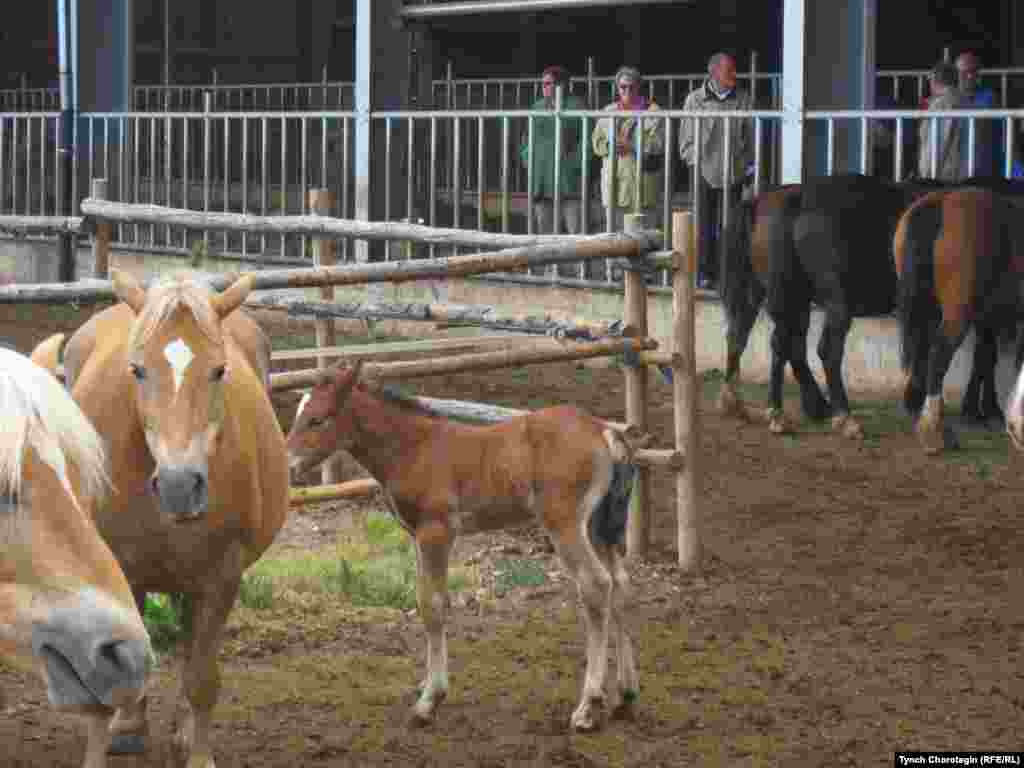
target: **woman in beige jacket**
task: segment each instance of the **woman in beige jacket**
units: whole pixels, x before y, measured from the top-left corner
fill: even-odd
[[[592,139],[593,150],[603,161],[601,184],[602,203],[607,211],[611,207],[611,220],[605,223],[610,231],[622,230],[624,213],[635,212],[647,213],[651,218],[650,224],[654,226],[658,220],[654,218],[659,200],[659,183],[664,170],[664,128],[662,119],[631,117],[614,119],[610,116],[598,121]],[[617,98],[603,110],[612,113],[644,110],[657,111],[660,107],[640,94],[641,78],[639,71],[635,67],[622,66],[615,75]],[[614,177],[609,156],[614,131],[616,151]]]

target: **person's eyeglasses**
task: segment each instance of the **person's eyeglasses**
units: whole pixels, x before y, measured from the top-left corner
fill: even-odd
[[[617,88],[621,91],[632,91],[637,89],[637,83],[619,83]]]

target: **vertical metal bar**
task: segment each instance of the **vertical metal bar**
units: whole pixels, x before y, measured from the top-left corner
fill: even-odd
[[[165,157],[164,161],[165,173],[165,183],[166,181],[164,204],[169,207],[172,207],[173,148],[173,140],[174,124],[170,115],[166,114],[164,118],[165,128],[164,144],[165,150]],[[168,248],[172,243],[172,227],[168,224],[165,231],[165,242]]]
[[[1005,117],[1005,141],[1004,164],[1004,177],[1009,178],[1013,177],[1014,163],[1014,121],[1012,117]]]
[[[477,121],[478,130],[477,159],[477,228],[480,232],[485,230],[485,218],[484,214],[485,196],[485,126],[484,119],[481,115]]]
[[[462,152],[461,139],[461,122],[458,117],[454,117],[453,122],[452,141],[453,139],[451,200],[452,208],[452,226],[459,229],[461,225],[462,181],[461,176],[461,156]],[[458,255],[460,248],[456,245],[452,250],[453,254]]]
[[[283,116],[280,119],[281,133],[280,142],[280,164],[279,199],[280,215],[288,215],[287,198],[287,118]],[[280,240],[280,257],[285,258],[287,254],[286,249],[287,235],[282,233]]]
[[[510,118],[507,114],[501,117],[501,180],[500,184],[501,202],[501,231],[506,234],[509,230],[510,209],[509,200],[509,185],[510,165],[509,158],[510,150],[509,146],[510,134]]]
[[[430,156],[428,222],[431,227],[436,226],[436,201],[437,179],[437,116],[431,116],[430,121],[430,141],[429,158]],[[429,247],[429,254],[430,258],[435,258],[435,247],[432,241]]]
[[[187,116],[183,118],[183,138],[182,171],[183,182],[182,191],[182,208],[191,209],[190,166],[192,162],[191,151],[191,121]],[[189,234],[187,229],[182,228],[181,233],[182,241],[182,248],[185,249],[189,248],[188,241]]]
[[[527,222],[527,234],[534,234],[534,218],[533,214],[534,194],[534,179],[535,127],[534,118],[531,114],[527,119],[527,168],[526,172],[527,178],[526,190]]]
[[[263,115],[260,119],[261,134],[260,167],[261,178],[260,185],[260,205],[261,215],[267,215],[268,207],[269,161],[269,145],[268,132],[269,122],[267,117]],[[267,253],[267,238],[265,232],[261,232],[260,237],[261,256],[265,261]]]
[[[968,158],[967,173],[968,177],[975,175],[975,157],[976,135],[976,118],[972,116],[968,118]]]
[[[384,185],[385,189],[384,202],[384,221],[391,221],[391,192],[392,146],[392,118],[388,116],[385,120],[385,146],[384,169]],[[385,242],[385,261],[391,261],[391,240]]]
[[[230,191],[232,179],[231,166],[230,135],[230,118],[226,113],[222,118],[224,127],[223,132],[223,141],[222,164],[224,180],[223,181],[223,209],[225,213],[230,212],[230,199],[231,195]],[[229,234],[228,230],[224,230],[223,235],[223,251],[229,252]]]
[[[414,168],[415,154],[414,148],[415,130],[415,118],[410,116],[407,121],[406,176],[406,219],[408,223],[414,223],[415,214],[414,205],[416,168]],[[411,248],[413,247],[410,240],[409,246],[408,257],[411,258],[412,254]]]
[[[826,175],[830,176],[834,175],[835,153],[835,121],[833,117],[827,118]]]
[[[209,212],[210,204],[211,180],[210,176],[211,156],[211,120],[210,115],[211,111],[212,93],[208,92],[204,95],[203,140],[203,212]],[[209,248],[209,229],[203,229],[203,241],[205,246]]]
[[[763,122],[763,118],[757,116],[754,120],[754,168],[753,191],[755,196],[760,194],[762,186],[762,166]]]
[[[872,172],[871,153],[870,148],[871,144],[869,131],[870,125],[869,121],[867,117],[860,117],[861,129],[860,138],[861,174],[868,175]]]
[[[343,122],[342,180],[341,187],[341,218],[348,218],[352,215],[349,200],[350,184],[350,137],[352,118],[346,117]],[[348,260],[350,238],[345,238],[342,242],[342,251],[343,259]]]
[[[702,181],[702,153],[700,149],[702,145],[702,118],[696,115],[693,119],[693,145],[695,149],[692,167],[692,175],[691,188],[693,192],[692,208],[693,212],[693,225],[697,233],[698,257],[707,246],[701,238],[703,217],[707,215],[700,192]],[[699,263],[698,268],[691,277],[695,282],[703,265]]]
[[[671,248],[672,238],[672,193],[673,185],[671,155],[671,149],[674,145],[673,126],[673,120],[665,116],[663,133],[665,143],[663,201],[664,208],[662,222],[663,239],[662,244],[663,248],[667,250]],[[663,284],[667,285],[669,276],[667,270],[663,270]]]
[[[158,166],[157,157],[157,126],[158,124],[156,116],[152,116],[146,121],[149,128],[150,158],[150,167],[149,171],[150,181],[150,204],[156,205],[157,201],[156,196],[157,179],[158,175],[157,170]],[[149,229],[149,245],[156,246],[156,224],[152,223]]]
[[[20,128],[21,122],[18,115],[13,116],[12,157],[12,211],[18,214],[19,208],[18,204],[19,190],[18,177],[19,175],[18,148],[21,141],[21,132]]]
[[[303,213],[309,213],[308,206],[308,188],[307,167],[308,145],[308,117],[300,118],[300,141],[302,157],[301,158],[301,183],[300,188],[301,200],[301,204],[304,208]],[[302,236],[302,251],[303,257],[305,257],[308,240],[307,236]]]
[[[580,234],[589,234],[590,196],[590,161],[592,150],[588,143],[584,143],[587,137],[591,135],[590,126],[591,118],[585,115],[581,121],[581,176],[580,226]],[[581,263],[581,270],[585,267],[586,263]]]
[[[13,208],[8,209],[6,205],[6,200],[5,193],[7,184],[6,179],[8,175],[6,172],[6,148],[7,118],[0,115],[0,212],[7,212],[14,213]]]
[[[897,117],[896,121],[894,137],[894,181],[899,182],[903,180],[903,138],[904,126],[903,118]]]
[[[937,178],[938,162],[938,133],[938,119],[933,117],[929,122],[929,129],[930,141],[929,150],[930,178]]]
[[[241,117],[242,123],[242,143],[240,169],[241,179],[241,214],[247,214],[249,209],[249,192],[248,188],[249,174],[248,149],[249,145],[250,121],[246,114]],[[241,251],[243,259],[248,256],[248,233],[244,231],[241,234]]]

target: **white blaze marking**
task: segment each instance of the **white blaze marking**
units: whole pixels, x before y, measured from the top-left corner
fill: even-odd
[[[302,413],[304,408],[311,399],[311,393],[307,391],[302,397],[299,402],[296,414],[296,420],[300,417]]]
[[[164,354],[171,366],[174,378],[175,394],[180,390],[188,366],[195,357],[188,345],[179,338],[167,345],[164,349]]]

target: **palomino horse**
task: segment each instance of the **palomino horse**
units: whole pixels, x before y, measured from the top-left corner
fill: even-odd
[[[768,192],[741,204],[732,218],[722,265],[722,299],[728,322],[726,373],[719,405],[724,412],[746,413],[736,391],[741,357],[762,303],[773,321],[768,422],[773,433],[789,431],[782,409],[783,374],[788,361],[799,385],[803,412],[816,421],[831,415],[833,427],[849,437],[860,438],[864,432],[851,413],[842,375],[846,339],[854,317],[890,315],[896,308],[900,288],[892,257],[892,238],[901,215],[913,201],[939,186],[927,180],[895,184],[875,177],[845,174],[811,179],[801,185],[792,185]],[[812,303],[821,306],[825,319],[817,349],[830,393],[826,401],[807,362],[807,339]],[[964,414],[983,421],[994,399],[994,382],[973,378],[964,399]],[[997,185],[1005,182],[987,180],[986,184]]]
[[[1010,198],[979,187],[932,192],[912,205],[901,218],[894,236],[895,265],[900,277],[901,294],[899,309],[903,368],[909,373],[903,398],[907,410],[917,417],[916,430],[925,452],[933,455],[957,444],[954,434],[944,426],[942,387],[953,355],[972,327],[976,330],[975,376],[991,384],[987,410],[1002,421],[994,388],[1000,330],[1015,327],[1021,274],[1024,270],[1020,238],[1014,218],[1020,215]]]
[[[618,657],[619,714],[627,714],[638,692],[638,675],[625,612],[629,584],[620,549],[626,523],[633,468],[630,460],[634,444],[602,421],[570,406],[549,408],[488,427],[460,424],[426,413],[413,402],[383,390],[375,394],[358,380],[359,363],[352,368],[338,367],[325,371],[308,396],[304,397],[287,440],[291,465],[296,473],[305,472],[342,450],[350,452],[381,484],[391,497],[394,513],[416,543],[418,570],[417,594],[419,611],[427,632],[427,673],[413,713],[413,724],[427,724],[449,689],[445,625],[449,608],[447,577],[449,555],[457,535],[539,522],[549,534],[562,563],[579,588],[586,628],[586,669],[581,699],[570,720],[573,729],[597,729],[604,692],[610,630],[615,634]]]
[[[266,389],[270,347],[260,328],[239,308],[252,287],[251,277],[242,277],[217,296],[185,275],[176,275],[145,290],[126,273],[113,273],[114,290],[121,303],[93,316],[69,341],[65,354],[65,377],[77,402],[108,442],[115,493],[97,516],[98,527],[118,558],[137,597],[148,590],[188,595],[190,637],[181,681],[188,712],[175,744],[188,753],[188,768],[212,768],[211,715],[220,687],[217,655],[225,622],[235,600],[244,570],[269,546],[286,518],[289,483],[286,447]],[[145,699],[137,709],[121,711],[114,725],[116,751],[141,751],[147,729]],[[59,338],[43,343],[53,347]]]
[[[0,434],[0,655],[13,662],[35,664],[43,677],[50,703],[62,711],[83,713],[90,721],[84,768],[102,768],[106,763],[106,751],[110,742],[109,723],[115,707],[134,705],[143,694],[153,658],[149,640],[123,572],[92,521],[93,505],[108,493],[106,457],[100,437],[66,391],[46,370],[14,351],[0,347],[0,410],[3,425]]]

